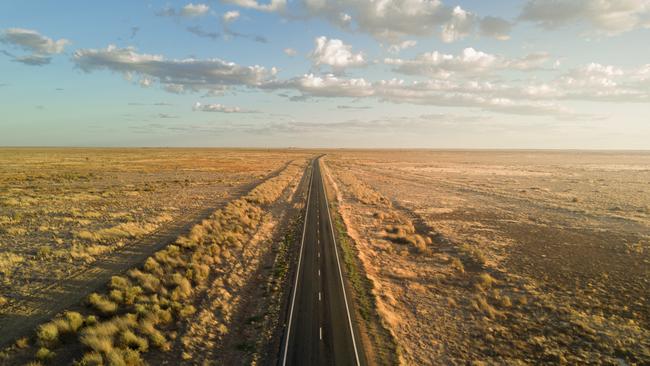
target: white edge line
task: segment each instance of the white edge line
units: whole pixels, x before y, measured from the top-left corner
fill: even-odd
[[[308,197],[306,207],[302,236],[300,248],[298,266],[295,280],[289,319],[287,331],[287,335],[285,341],[284,353],[282,365],[286,365],[288,347],[292,322],[292,318],[297,290],[299,276],[300,274],[300,268],[304,241],[306,233],[306,228],[308,216],[309,209],[309,205],[311,194],[311,189],[313,177],[313,166],[310,172],[310,177],[308,185]]]
[[[336,241],[336,237],[334,232],[331,217],[329,210],[330,210],[327,194],[325,187],[323,175],[321,175],[322,186],[325,198],[328,216],[334,244],[337,263],[339,271],[345,304],[352,338],[353,344],[356,360],[356,364],[360,365],[359,357],[356,344],[350,313],[344,284],[342,274],[338,253]]]

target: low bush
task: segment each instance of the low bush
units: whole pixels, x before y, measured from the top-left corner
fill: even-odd
[[[40,331],[39,340],[43,347],[57,343],[61,334],[79,331],[79,342],[88,349],[76,363],[80,365],[138,365],[143,364],[140,354],[152,348],[169,349],[170,345],[162,330],[165,325],[181,319],[190,317],[196,313],[192,298],[210,278],[215,265],[226,261],[241,260],[242,250],[245,243],[249,242],[267,216],[262,207],[275,201],[282,195],[302,167],[298,164],[291,164],[281,174],[263,183],[242,199],[235,200],[193,228],[188,236],[179,238],[175,243],[157,252],[145,261],[143,267],[129,271],[126,276],[112,276],[107,293],[92,293],[87,300],[88,304],[100,318],[92,314],[84,319],[79,313],[67,313],[51,322],[43,325]],[[220,323],[216,330],[220,334],[228,333],[228,326]],[[230,294],[224,288],[224,312]],[[77,235],[80,237],[97,237],[97,233]],[[101,236],[107,236],[109,232],[103,231]]]
[[[40,347],[36,353],[36,358],[41,361],[47,361],[52,359],[55,355],[56,354],[47,348],[43,347]]]
[[[37,332],[37,338],[40,344],[45,345],[51,346],[57,343],[59,337],[59,333],[57,325],[52,322],[51,322],[40,325]]]
[[[116,312],[118,307],[117,304],[109,299],[104,295],[96,294],[98,293],[93,293],[88,297],[88,301],[91,306],[97,310],[103,315],[110,315]]]

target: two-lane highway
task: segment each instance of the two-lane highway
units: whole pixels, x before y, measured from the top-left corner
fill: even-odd
[[[358,335],[350,315],[351,311],[341,272],[341,265],[322,177],[320,169],[319,159],[315,159],[313,165],[297,270],[291,297],[289,318],[282,351],[281,365],[365,365],[364,356],[359,344]]]

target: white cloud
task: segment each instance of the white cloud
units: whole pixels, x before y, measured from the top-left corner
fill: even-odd
[[[471,33],[476,23],[476,17],[474,14],[470,13],[458,6],[456,6],[451,13],[451,17],[442,27],[441,39],[445,42],[450,43],[464,38]]]
[[[283,51],[287,56],[292,57],[296,56],[297,55],[297,51],[295,49],[291,48],[285,48]]]
[[[344,78],[331,74],[320,76],[312,74],[306,74],[301,77],[282,82],[276,82],[265,85],[267,88],[297,90],[305,97],[323,97],[376,98],[385,102],[451,107],[475,108],[499,113],[523,115],[545,115],[564,116],[571,112],[552,101],[540,101],[528,100],[519,89],[487,83],[472,82],[460,83],[451,81],[437,80],[422,82],[408,82],[396,79],[371,82],[361,78]]]
[[[611,102],[644,103],[650,103],[650,84],[648,77],[649,65],[628,69],[623,69],[610,65],[604,65],[596,63],[590,63],[585,65],[572,69],[549,82],[529,85],[525,86],[521,91],[523,98],[529,98],[553,100],[569,100]]]
[[[64,53],[65,46],[71,43],[66,39],[54,40],[42,35],[34,30],[18,28],[9,28],[0,33],[0,42],[25,50],[31,53],[27,55],[18,56],[6,51],[1,52],[10,57],[12,61],[21,63],[32,66],[42,66],[50,63],[51,59],[50,55]]]
[[[88,72],[104,69],[130,76],[135,75],[144,78],[155,80],[163,86],[165,90],[176,93],[187,91],[219,91],[231,86],[258,86],[275,76],[277,71],[274,67],[270,69],[260,66],[243,66],[217,59],[165,59],[162,55],[140,54],[133,47],[121,48],[111,45],[104,49],[81,49],[74,52],[73,60],[83,71]]]
[[[650,0],[528,0],[524,6],[519,19],[535,22],[546,28],[550,29],[577,23],[585,23],[596,29],[600,33],[613,35],[641,28],[650,28]]]
[[[224,113],[255,113],[255,111],[241,109],[240,107],[231,107],[220,104],[203,104],[199,102],[196,102],[193,107],[193,111],[211,112]]]
[[[318,66],[325,65],[330,66],[336,70],[342,70],[348,67],[355,67],[364,66],[366,62],[362,53],[352,53],[352,46],[346,44],[342,41],[338,39],[327,39],[324,35],[315,39],[315,48],[311,55],[314,65]]]
[[[385,63],[393,66],[393,71],[410,75],[422,75],[431,77],[448,78],[456,74],[471,76],[489,73],[499,70],[512,69],[524,71],[538,69],[549,59],[549,55],[545,53],[539,53],[531,54],[519,59],[509,59],[504,57],[475,50],[474,48],[466,48],[458,55],[445,54],[437,51],[424,53],[419,55],[414,59],[406,60],[402,59],[388,58],[384,60]]]
[[[286,0],[271,0],[269,3],[265,4],[260,3],[255,0],[223,0],[223,2],[236,5],[244,8],[248,8],[260,11],[268,12],[283,11],[286,7]]]
[[[303,6],[309,15],[325,18],[337,25],[347,28],[351,28],[353,22],[357,31],[369,34],[380,40],[392,43],[397,43],[407,36],[426,36],[437,35],[447,42],[461,39],[472,33],[481,19],[480,17],[458,6],[454,7],[446,6],[439,0],[389,0],[373,1],[351,0],[303,0]],[[502,33],[498,37],[505,37]]]
[[[228,23],[234,21],[240,17],[240,15],[239,11],[227,11],[223,16],[222,18],[224,22]]]
[[[32,56],[44,56],[54,54],[59,54],[63,52],[66,45],[70,44],[69,40],[65,39],[54,40],[42,35],[34,30],[18,28],[10,28],[3,31],[0,35],[0,42],[12,45],[23,49],[32,53]]]
[[[187,17],[194,17],[201,16],[207,14],[209,10],[209,6],[205,4],[200,4],[202,3],[197,4],[189,3],[183,7],[181,11],[181,15]]]
[[[389,46],[388,51],[389,53],[396,54],[400,52],[405,49],[413,47],[417,45],[417,41],[413,40],[406,40],[399,43],[395,44]]]
[[[329,74],[321,76],[312,74],[306,74],[301,77],[295,78],[279,84],[271,85],[275,88],[288,88],[295,89],[310,96],[329,97],[365,97],[374,95],[371,83],[361,78],[342,78],[332,74]]]

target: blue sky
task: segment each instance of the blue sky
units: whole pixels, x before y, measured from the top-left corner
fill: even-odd
[[[511,148],[650,149],[650,42],[650,0],[531,0],[488,2],[482,1],[390,0],[375,1],[341,0],[257,1],[253,0],[195,1],[120,1],[109,2],[21,0],[0,2],[0,146],[189,146]]]

